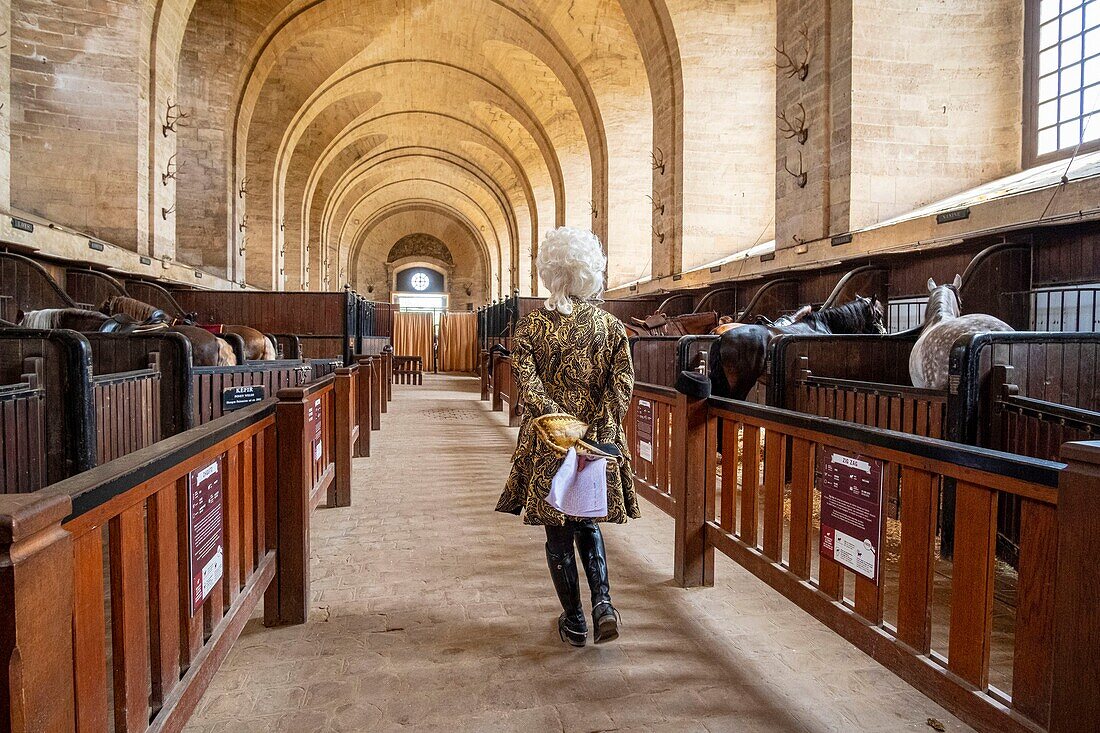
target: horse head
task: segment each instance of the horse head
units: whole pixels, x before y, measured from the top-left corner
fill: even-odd
[[[944,318],[951,318],[958,317],[961,313],[961,294],[962,278],[957,273],[952,283],[937,285],[932,277],[928,279],[927,286],[930,294],[925,314],[925,323]]]
[[[856,300],[866,312],[865,323],[866,327],[863,333],[873,333],[884,335],[888,333],[885,324],[885,304],[874,294],[869,297],[860,296],[857,292]]]

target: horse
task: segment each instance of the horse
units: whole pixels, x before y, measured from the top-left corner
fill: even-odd
[[[246,326],[223,324],[203,325],[203,328],[215,334],[235,334],[242,338],[244,345],[244,355],[246,360],[277,360],[277,351],[274,342],[258,330]]]
[[[115,296],[108,299],[102,307],[101,311],[109,315],[122,314],[147,321],[168,323],[179,326],[195,326],[194,321],[187,319],[173,318],[164,311],[141,301],[123,296]],[[244,343],[244,353],[246,360],[273,360],[277,358],[277,351],[274,343],[260,332],[249,327],[230,325],[202,326],[202,328],[216,335],[224,333],[240,335]]]
[[[801,320],[812,313],[812,305],[806,305],[792,313],[783,315],[773,320],[763,315],[757,316],[755,325],[770,327],[780,327],[789,326]],[[728,316],[724,316],[720,319],[717,327],[712,331],[713,335],[721,335],[731,330],[754,324],[739,322]]]
[[[948,383],[949,360],[951,348],[958,338],[976,333],[1014,331],[1012,327],[999,319],[986,314],[975,314],[961,315],[961,299],[959,291],[963,281],[957,274],[952,284],[938,285],[930,277],[926,283],[930,292],[921,333],[910,354],[909,369],[912,383],[915,387],[945,390]]]
[[[102,313],[111,316],[122,314],[145,323],[166,323],[174,326],[178,321],[172,318],[164,311],[142,301],[124,296],[113,296],[104,302],[100,309]]]
[[[216,336],[208,330],[195,326],[183,324],[171,326],[169,330],[179,333],[186,337],[192,346],[192,362],[194,366],[233,366],[238,363],[232,347],[228,342]]]
[[[710,333],[718,324],[718,314],[712,311],[708,312],[686,314],[677,316],[667,316],[661,313],[654,314],[643,319],[631,318],[630,323],[626,325],[629,336],[680,336]]]
[[[51,308],[19,313],[17,323],[20,328],[51,330],[49,329],[66,329],[83,332],[126,333],[135,331],[141,324],[125,316],[108,316],[100,312],[75,308]]]
[[[801,318],[786,325],[748,325],[728,331],[720,336],[710,352],[710,370],[713,392],[716,396],[744,400],[765,370],[770,345],[776,337],[788,334],[826,334],[885,333],[883,303],[875,296],[865,298],[857,295],[855,300],[847,304],[810,313],[804,313],[805,309],[800,309]]]

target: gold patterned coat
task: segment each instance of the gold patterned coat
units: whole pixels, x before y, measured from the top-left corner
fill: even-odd
[[[567,316],[541,307],[519,321],[512,343],[512,354],[523,417],[511,472],[496,510],[519,515],[522,509],[525,524],[562,526],[567,517],[544,501],[562,458],[538,442],[531,419],[549,413],[568,413],[591,426],[586,437],[598,443],[615,443],[627,459],[619,466],[608,463],[608,516],[595,520],[620,523],[640,516],[622,423],[629,407],[634,380],[628,337],[622,322],[588,302],[574,300],[574,312]]]

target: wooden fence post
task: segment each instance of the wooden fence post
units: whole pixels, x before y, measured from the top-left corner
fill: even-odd
[[[483,349],[479,349],[479,371],[481,391],[480,399],[487,402],[490,398],[489,360],[489,353]]]
[[[275,576],[265,594],[264,606],[265,624],[269,626],[305,623],[309,609],[310,508],[310,471],[312,460],[307,429],[306,390],[302,388],[287,388],[279,391],[276,413],[278,479],[274,514],[268,516],[268,522],[274,522],[277,548],[277,564]]]
[[[1096,539],[1100,534],[1100,442],[1068,443],[1062,447],[1061,457],[1068,465],[1059,478],[1057,513],[1057,563],[1054,588],[1054,638],[1050,733],[1073,733],[1100,730],[1100,612],[1100,576],[1097,572],[1095,554]]]
[[[382,355],[382,383],[383,397],[381,405],[381,412],[384,413],[388,412],[387,406],[392,399],[393,369],[393,352],[384,352]]]
[[[333,507],[346,507],[351,505],[351,486],[352,460],[354,452],[353,438],[355,417],[355,411],[352,402],[354,396],[353,381],[357,376],[357,366],[338,368],[335,373],[334,398],[335,440],[334,453],[335,473],[329,505]]]
[[[491,402],[491,409],[495,412],[503,411],[503,374],[502,365],[503,359],[498,355],[493,360],[493,372]]]
[[[358,409],[359,429],[359,439],[357,445],[356,457],[370,457],[370,435],[372,428],[372,397],[373,393],[372,374],[372,359],[368,357],[360,357],[358,375],[358,394],[359,404]]]
[[[684,588],[713,585],[714,549],[705,542],[706,497],[709,491],[713,491],[714,475],[707,476],[707,467],[714,462],[707,460],[707,450],[714,451],[716,444],[716,419],[710,416],[706,400],[700,400],[678,393],[675,409],[672,442],[672,457],[673,471],[671,488],[675,503],[674,579],[677,585]]]
[[[0,495],[0,613],[0,729],[20,733],[73,730],[75,725],[72,635],[73,596],[73,547],[71,535],[61,528],[61,523],[72,509],[68,495]]]

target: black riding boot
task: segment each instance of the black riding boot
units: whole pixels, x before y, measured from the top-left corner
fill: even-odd
[[[580,647],[585,645],[587,637],[587,627],[580,597],[579,578],[573,549],[571,544],[567,553],[557,554],[552,551],[549,541],[546,545],[546,554],[551,576],[560,602],[564,610],[558,620],[559,634],[562,640],[574,646]]]
[[[616,639],[619,634],[618,627],[620,620],[619,614],[611,602],[607,562],[603,539],[598,524],[594,522],[585,522],[579,524],[575,532],[575,540],[581,561],[585,569],[591,593],[594,634],[594,641],[598,644]]]

